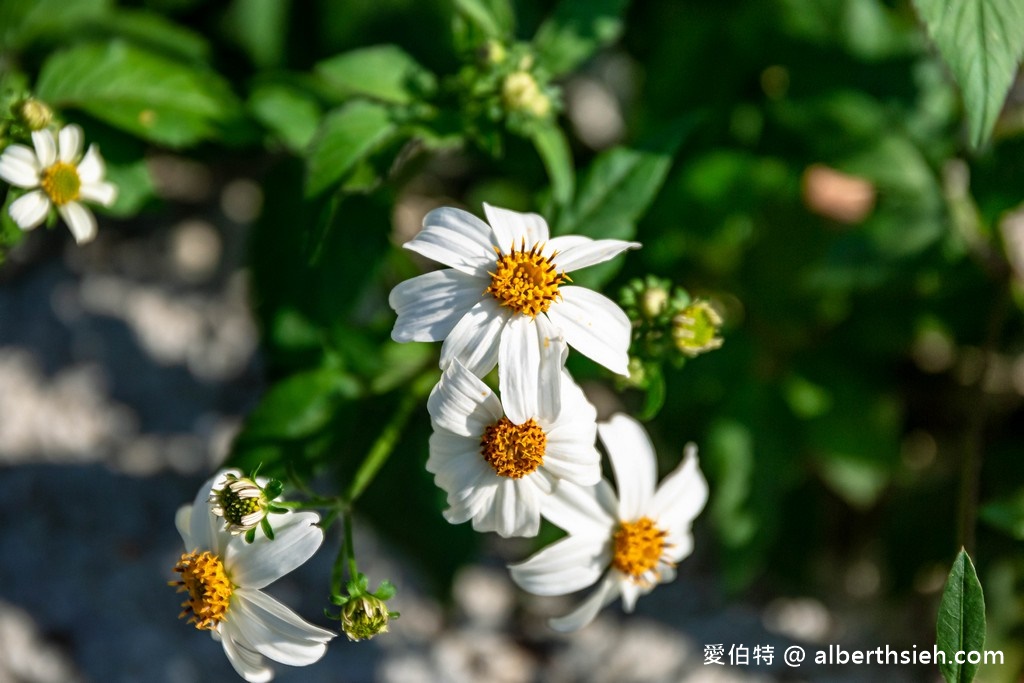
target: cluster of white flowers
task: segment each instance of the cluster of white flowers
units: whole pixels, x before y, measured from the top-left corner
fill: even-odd
[[[104,180],[105,165],[96,145],[91,145],[83,156],[83,133],[79,126],[73,124],[62,127],[57,136],[48,128],[33,131],[31,135],[34,149],[20,144],[12,144],[6,147],[0,157],[0,178],[10,184],[29,191],[10,204],[9,215],[22,230],[31,230],[46,220],[54,207],[67,224],[76,241],[82,243],[92,240],[96,235],[97,225],[94,215],[82,202],[87,201],[110,207],[117,198],[116,186]]]
[[[610,260],[639,243],[579,236],[550,237],[546,221],[537,214],[516,212],[484,205],[488,223],[462,210],[445,207],[427,214],[421,232],[404,247],[449,267],[409,279],[393,288],[389,301],[398,316],[391,336],[397,341],[442,341],[440,364],[444,374],[427,401],[433,428],[427,468],[447,495],[446,519],[455,524],[471,520],[475,531],[494,531],[504,536],[536,536],[543,515],[569,535],[511,569],[515,583],[537,595],[566,595],[601,581],[597,591],[572,613],[549,623],[556,630],[571,631],[588,624],[602,607],[621,595],[625,609],[631,612],[638,596],[675,577],[675,564],[692,552],[691,525],[707,500],[707,485],[697,465],[696,448],[689,444],[683,463],[655,490],[657,462],[653,446],[639,423],[623,414],[597,424],[596,411],[564,367],[569,345],[615,373],[627,375],[631,322],[616,304],[599,293],[570,284],[569,272]],[[597,435],[608,454],[618,487],[618,498],[601,474]],[[482,379],[497,365],[500,400]]]

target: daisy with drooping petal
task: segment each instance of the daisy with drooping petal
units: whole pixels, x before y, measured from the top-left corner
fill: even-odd
[[[83,135],[80,126],[72,124],[63,127],[56,138],[49,129],[34,131],[32,135],[34,150],[18,143],[8,146],[0,157],[0,178],[14,186],[32,190],[10,204],[9,214],[22,230],[34,229],[45,219],[54,205],[78,243],[88,242],[95,237],[97,226],[95,216],[81,203],[82,199],[109,207],[116,200],[117,187],[103,180],[106,167],[95,144],[82,156]]]
[[[618,497],[605,479],[591,489],[564,484],[544,502],[543,515],[568,532],[568,536],[543,549],[524,562],[509,567],[514,581],[526,591],[545,596],[569,594],[601,581],[596,591],[569,615],[548,621],[553,629],[564,632],[577,630],[590,622],[602,608],[621,595],[624,609],[631,613],[638,597],[675,578],[675,565],[692,552],[691,524],[707,502],[708,487],[698,467],[695,445],[688,443],[683,461],[655,490],[657,464],[654,449],[641,424],[621,413],[598,425],[598,432],[611,461],[618,488]]]
[[[538,533],[542,501],[557,486],[566,481],[585,486],[595,485],[600,479],[600,456],[595,447],[596,429],[596,411],[566,372],[561,382],[561,410],[555,419],[537,414],[536,395],[518,396],[511,400],[520,405],[528,418],[517,424],[509,419],[503,407],[520,388],[514,384],[507,387],[501,400],[481,380],[471,373],[456,359],[448,367],[429,397],[428,409],[434,431],[430,438],[427,470],[434,474],[436,484],[446,491],[449,508],[443,513],[450,523],[461,523],[471,519],[476,531],[494,531],[503,536],[532,536]]]
[[[498,364],[501,391],[515,383],[520,386],[519,396],[539,395],[540,413],[551,416],[558,414],[559,384],[568,344],[615,373],[627,375],[631,321],[614,302],[598,293],[582,287],[567,285],[572,271],[606,261],[639,244],[620,240],[595,240],[580,236],[550,237],[546,221],[537,214],[515,212],[483,204],[489,224],[467,212],[447,206],[427,213],[422,230],[404,247],[451,268],[423,274],[398,284],[392,291],[388,301],[398,315],[391,337],[397,341],[442,341],[441,369],[455,359],[480,378]],[[508,418],[517,425],[528,419],[521,406],[505,404]]]
[[[260,537],[249,543],[225,530],[221,519],[211,512],[208,500],[213,486],[225,473],[220,473],[201,488],[193,504],[180,507],[175,522],[187,550],[173,569],[182,577],[171,584],[187,595],[181,616],[187,616],[197,629],[210,631],[214,638],[221,641],[229,661],[245,680],[256,683],[272,680],[274,671],[265,663],[264,657],[292,666],[308,665],[320,659],[326,651],[326,644],[335,634],[306,622],[289,609],[260,590],[302,564],[314,554],[323,541],[323,530],[317,526],[320,517],[314,512],[287,512],[276,515],[275,540]]]

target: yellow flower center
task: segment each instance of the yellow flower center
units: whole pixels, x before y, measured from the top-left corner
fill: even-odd
[[[555,254],[546,257],[541,254],[542,245],[536,244],[527,252],[524,239],[520,249],[513,247],[510,253],[499,256],[495,272],[491,273],[491,283],[486,291],[495,297],[502,306],[508,307],[516,312],[534,317],[540,313],[546,312],[559,294],[558,285],[571,280],[566,274],[557,272],[553,259]]]
[[[666,532],[659,529],[650,518],[643,517],[634,522],[622,522],[613,539],[614,547],[613,566],[636,581],[644,574],[657,566],[666,545],[665,540]]]
[[[59,161],[42,171],[40,183],[43,190],[55,205],[60,206],[79,199],[81,184],[81,180],[76,167],[72,164],[63,161]]]
[[[484,458],[494,469],[499,476],[517,479],[531,473],[543,464],[546,442],[546,436],[542,428],[532,419],[520,425],[513,424],[506,416],[499,421],[487,427],[481,439],[481,452]]]
[[[188,623],[195,623],[197,630],[214,630],[218,623],[225,620],[234,586],[228,578],[222,562],[219,557],[207,551],[200,553],[195,551],[183,555],[173,570],[181,574],[181,580],[168,583],[178,587],[178,592],[188,592],[188,597],[182,604],[183,610],[178,618],[190,617]]]

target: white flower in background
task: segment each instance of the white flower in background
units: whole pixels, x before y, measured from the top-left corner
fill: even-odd
[[[632,418],[619,414],[597,428],[611,462],[618,488],[618,498],[606,480],[589,489],[563,483],[545,502],[543,514],[570,535],[543,549],[524,562],[510,567],[513,580],[526,591],[543,596],[562,595],[578,591],[600,580],[599,588],[569,615],[548,621],[553,629],[564,632],[576,630],[588,624],[602,608],[621,594],[625,611],[632,612],[638,597],[675,578],[675,565],[692,552],[691,524],[707,502],[708,487],[699,469],[695,446],[688,443],[683,461],[655,490],[657,462],[653,446],[641,425]]]
[[[609,260],[624,251],[641,245],[620,240],[595,240],[580,236],[549,237],[549,229],[542,216],[483,205],[490,225],[465,211],[448,207],[432,210],[424,219],[424,228],[404,247],[451,267],[421,275],[396,285],[388,300],[398,315],[391,337],[397,341],[444,341],[441,351],[442,370],[455,358],[480,378],[498,364],[500,390],[518,397],[539,396],[540,414],[557,415],[560,379],[568,344],[615,373],[627,375],[631,324],[624,312],[612,300],[586,288],[566,285],[569,272]],[[512,423],[521,424],[529,417],[523,405],[505,398],[505,411]]]
[[[471,373],[457,360],[453,360],[428,399],[428,409],[434,431],[430,438],[427,470],[434,474],[436,484],[447,492],[449,508],[443,513],[450,523],[461,523],[471,519],[476,531],[495,531],[502,536],[532,536],[538,533],[542,502],[555,487],[566,481],[590,487],[600,480],[600,455],[595,447],[596,429],[596,411],[566,372],[561,382],[561,411],[553,420],[537,414],[536,396],[523,396],[513,399],[524,406],[527,419],[517,424],[505,416],[501,403],[520,389],[517,384],[510,385],[500,400],[481,380]]]
[[[222,642],[227,657],[239,675],[249,682],[270,681],[274,672],[265,662],[264,657],[292,666],[308,665],[320,659],[326,651],[326,644],[335,634],[306,622],[289,609],[260,590],[302,564],[314,554],[323,541],[323,530],[317,526],[320,517],[314,512],[287,512],[275,516],[275,541],[260,537],[250,544],[223,529],[222,520],[211,513],[208,499],[217,475],[201,488],[193,504],[180,507],[176,517],[176,524],[187,551],[173,569],[181,575],[180,581],[170,582],[187,595],[181,616],[201,630],[209,630],[214,638]]]
[[[56,140],[51,130],[46,129],[33,132],[32,137],[35,150],[20,144],[9,145],[0,156],[0,178],[14,186],[32,190],[12,203],[9,210],[11,216],[23,231],[33,229],[45,220],[53,205],[67,224],[77,243],[88,242],[95,237],[97,226],[95,217],[80,201],[90,201],[106,206],[112,205],[116,198],[117,190],[113,184],[104,181],[105,166],[96,146],[92,145],[82,157],[82,129],[74,124],[62,127]]]

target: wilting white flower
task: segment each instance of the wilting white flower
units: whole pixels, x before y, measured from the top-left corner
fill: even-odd
[[[517,396],[512,400],[523,406],[527,419],[517,424],[508,419],[501,405],[521,388],[514,384],[507,388],[501,400],[478,378],[467,370],[458,360],[453,360],[430,395],[428,407],[434,431],[430,438],[427,470],[435,475],[435,482],[447,492],[449,508],[443,513],[450,523],[460,523],[472,519],[476,531],[495,531],[503,536],[532,536],[538,533],[542,501],[557,486],[567,481],[584,486],[595,485],[600,479],[600,456],[595,447],[596,429],[596,411],[567,372],[561,382],[561,410],[553,420],[537,413],[536,396]]]
[[[83,136],[81,128],[73,124],[62,127],[56,140],[49,128],[32,132],[34,150],[18,143],[8,146],[0,157],[0,178],[14,186],[32,190],[12,203],[8,212],[23,231],[33,229],[45,220],[52,206],[56,207],[78,243],[88,242],[96,236],[96,217],[81,203],[82,199],[109,207],[116,200],[117,187],[104,180],[105,166],[96,146],[92,144],[82,157]]]
[[[308,665],[320,659],[326,651],[326,644],[335,634],[306,622],[288,608],[260,590],[302,564],[314,554],[323,541],[323,530],[317,526],[320,517],[314,512],[286,512],[275,516],[275,541],[260,537],[250,544],[223,529],[222,520],[211,513],[208,500],[215,476],[201,488],[192,505],[185,505],[177,512],[176,525],[187,549],[173,570],[181,575],[180,580],[171,583],[187,594],[181,615],[222,642],[227,657],[239,675],[249,682],[263,682],[273,679],[273,670],[266,664],[264,657],[292,666]]]
[[[627,375],[631,322],[615,303],[593,290],[567,285],[569,272],[609,260],[624,251],[641,245],[620,240],[595,240],[580,236],[549,237],[547,222],[538,214],[520,213],[483,204],[490,225],[465,211],[448,207],[432,210],[424,219],[423,229],[404,247],[451,268],[423,274],[396,285],[388,300],[398,316],[391,336],[397,341],[442,341],[441,369],[456,358],[479,378],[498,365],[501,390],[519,397],[538,396],[541,415],[557,415],[561,371],[567,351],[566,343],[617,374]],[[519,425],[528,418],[524,405],[505,399],[505,411],[511,421]]]
[[[675,565],[691,553],[693,545],[691,525],[706,503],[708,488],[699,468],[694,444],[688,444],[682,464],[655,489],[657,465],[654,449],[641,424],[621,413],[598,425],[599,436],[610,458],[618,488],[618,497],[605,479],[590,489],[564,484],[544,502],[543,515],[568,532],[568,536],[542,550],[524,562],[510,567],[513,580],[522,588],[537,595],[561,595],[578,591],[601,580],[597,590],[569,615],[548,621],[556,631],[572,631],[587,625],[603,607],[621,595],[624,609],[631,613],[638,597],[675,578]]]

